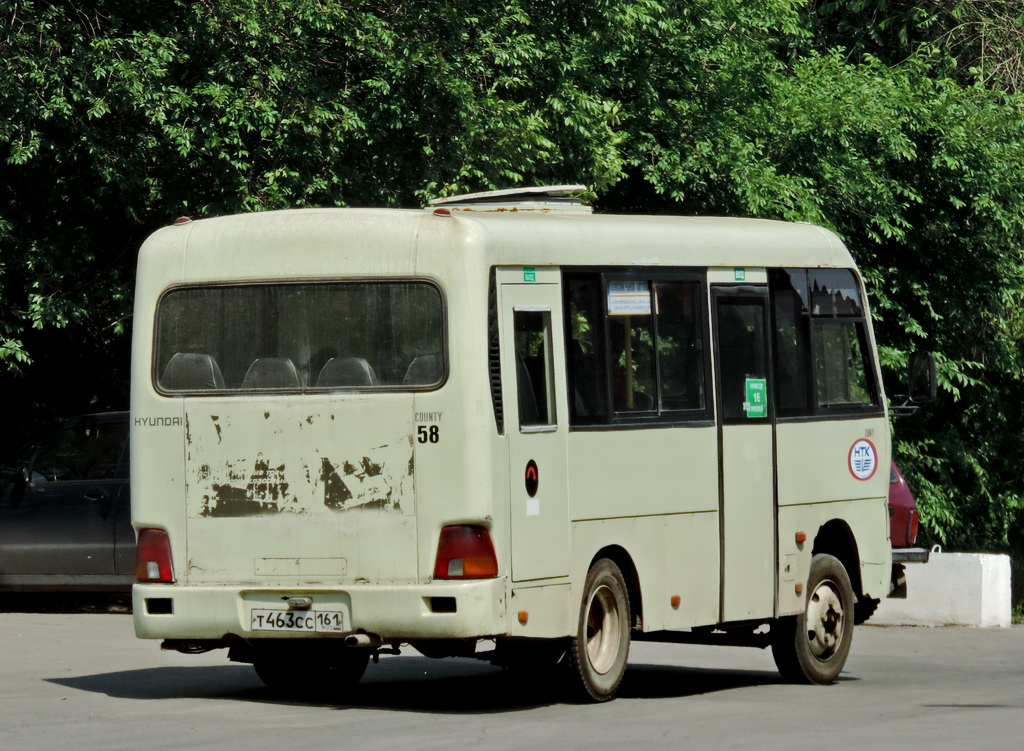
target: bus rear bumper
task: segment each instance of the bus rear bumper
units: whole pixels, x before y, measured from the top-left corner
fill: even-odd
[[[136,584],[133,588],[133,608],[136,636],[147,639],[213,641],[236,637],[245,640],[272,638],[343,638],[360,632],[380,637],[385,643],[424,639],[452,639],[494,636],[505,634],[506,592],[504,578],[459,582],[431,582],[427,584],[356,585],[349,587],[295,587],[185,586],[158,584]]]

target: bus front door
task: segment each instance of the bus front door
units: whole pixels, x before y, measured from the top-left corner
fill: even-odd
[[[717,410],[719,429],[721,576],[721,622],[773,617],[775,609],[776,575],[776,497],[774,459],[774,420],[769,379],[770,357],[768,332],[769,318],[766,287],[750,286],[713,287],[716,352]]]
[[[502,387],[504,410],[504,428],[508,437],[510,474],[512,580],[520,582],[569,576],[569,535],[566,469],[566,436],[568,420],[565,391],[563,330],[559,273],[556,268],[517,268],[496,269],[499,290]]]

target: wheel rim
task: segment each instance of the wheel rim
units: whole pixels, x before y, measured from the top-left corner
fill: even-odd
[[[807,635],[811,652],[818,660],[826,660],[836,653],[844,637],[845,624],[843,603],[837,585],[828,579],[821,582],[809,598],[806,615]]]
[[[586,630],[586,650],[589,661],[594,671],[600,674],[605,674],[613,667],[616,661],[622,636],[618,605],[613,592],[608,586],[602,585],[596,589],[592,595],[588,610]]]

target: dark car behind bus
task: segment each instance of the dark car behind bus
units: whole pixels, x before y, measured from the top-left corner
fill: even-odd
[[[25,456],[6,469],[0,489],[0,590],[41,591],[129,591],[134,580],[135,540],[131,524],[128,473],[128,412],[118,412],[87,415],[65,421],[35,442]]]

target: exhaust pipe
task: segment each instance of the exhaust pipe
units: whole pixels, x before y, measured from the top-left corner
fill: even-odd
[[[380,647],[383,643],[383,639],[379,636],[374,634],[358,633],[345,637],[344,642],[346,646],[368,648]]]

